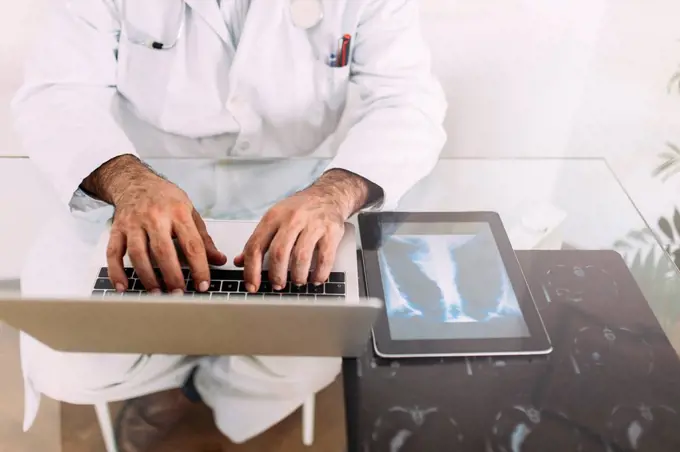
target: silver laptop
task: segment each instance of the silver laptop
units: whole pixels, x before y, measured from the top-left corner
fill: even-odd
[[[105,250],[109,234],[104,234],[99,243],[91,266],[93,295],[79,299],[19,299],[16,295],[0,297],[0,319],[57,350],[74,352],[208,355],[341,356],[360,356],[365,350],[372,327],[382,306],[379,300],[360,299],[359,294],[355,228],[348,224],[328,283],[317,287],[296,288],[289,283],[282,293],[275,293],[264,283],[260,294],[245,294],[240,279],[240,269],[230,266],[213,270],[211,290],[208,294],[180,296],[146,296],[129,261],[125,262],[130,280],[130,292],[121,296],[111,289],[106,276]],[[227,254],[230,261],[241,251],[257,222],[209,221],[205,223],[218,248]]]

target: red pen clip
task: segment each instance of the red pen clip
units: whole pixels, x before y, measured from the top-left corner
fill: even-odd
[[[340,45],[337,62],[337,67],[346,67],[349,63],[349,59],[351,48],[351,39],[352,39],[350,34],[345,34],[340,41]]]

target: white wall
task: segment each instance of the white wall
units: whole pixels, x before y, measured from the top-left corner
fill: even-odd
[[[572,117],[580,102],[587,69],[606,4],[604,0],[456,0],[423,0],[423,28],[432,48],[435,71],[442,80],[450,102],[450,112],[446,122],[449,138],[446,155],[471,156],[559,156],[564,154],[570,131]]]
[[[0,17],[0,156],[25,154],[20,147],[18,140],[11,127],[9,108],[9,103],[14,93],[19,86],[22,78],[23,58],[32,43],[49,4],[50,0],[3,1]]]

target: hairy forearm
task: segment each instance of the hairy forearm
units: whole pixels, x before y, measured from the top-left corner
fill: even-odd
[[[336,200],[347,218],[354,214],[363,208],[376,202],[383,196],[383,192],[381,188],[366,179],[351,172],[340,169],[332,169],[321,176],[309,189],[316,190],[321,194]]]
[[[157,177],[153,171],[135,156],[131,155],[123,155],[110,160],[102,165],[85,179],[81,184],[81,188],[89,194],[94,197],[110,204],[115,205],[120,195],[130,188],[150,177]]]

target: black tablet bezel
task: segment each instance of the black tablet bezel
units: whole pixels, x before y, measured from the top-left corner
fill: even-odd
[[[521,354],[532,355],[549,353],[552,349],[548,335],[500,217],[496,212],[368,212],[359,214],[358,219],[367,296],[383,300],[383,309],[373,329],[373,337],[376,353],[383,357],[466,356],[484,356]],[[410,340],[392,340],[390,333],[378,255],[378,249],[382,232],[382,225],[388,223],[487,223],[491,229],[511,284],[530,333],[530,337],[512,338],[456,339]]]

